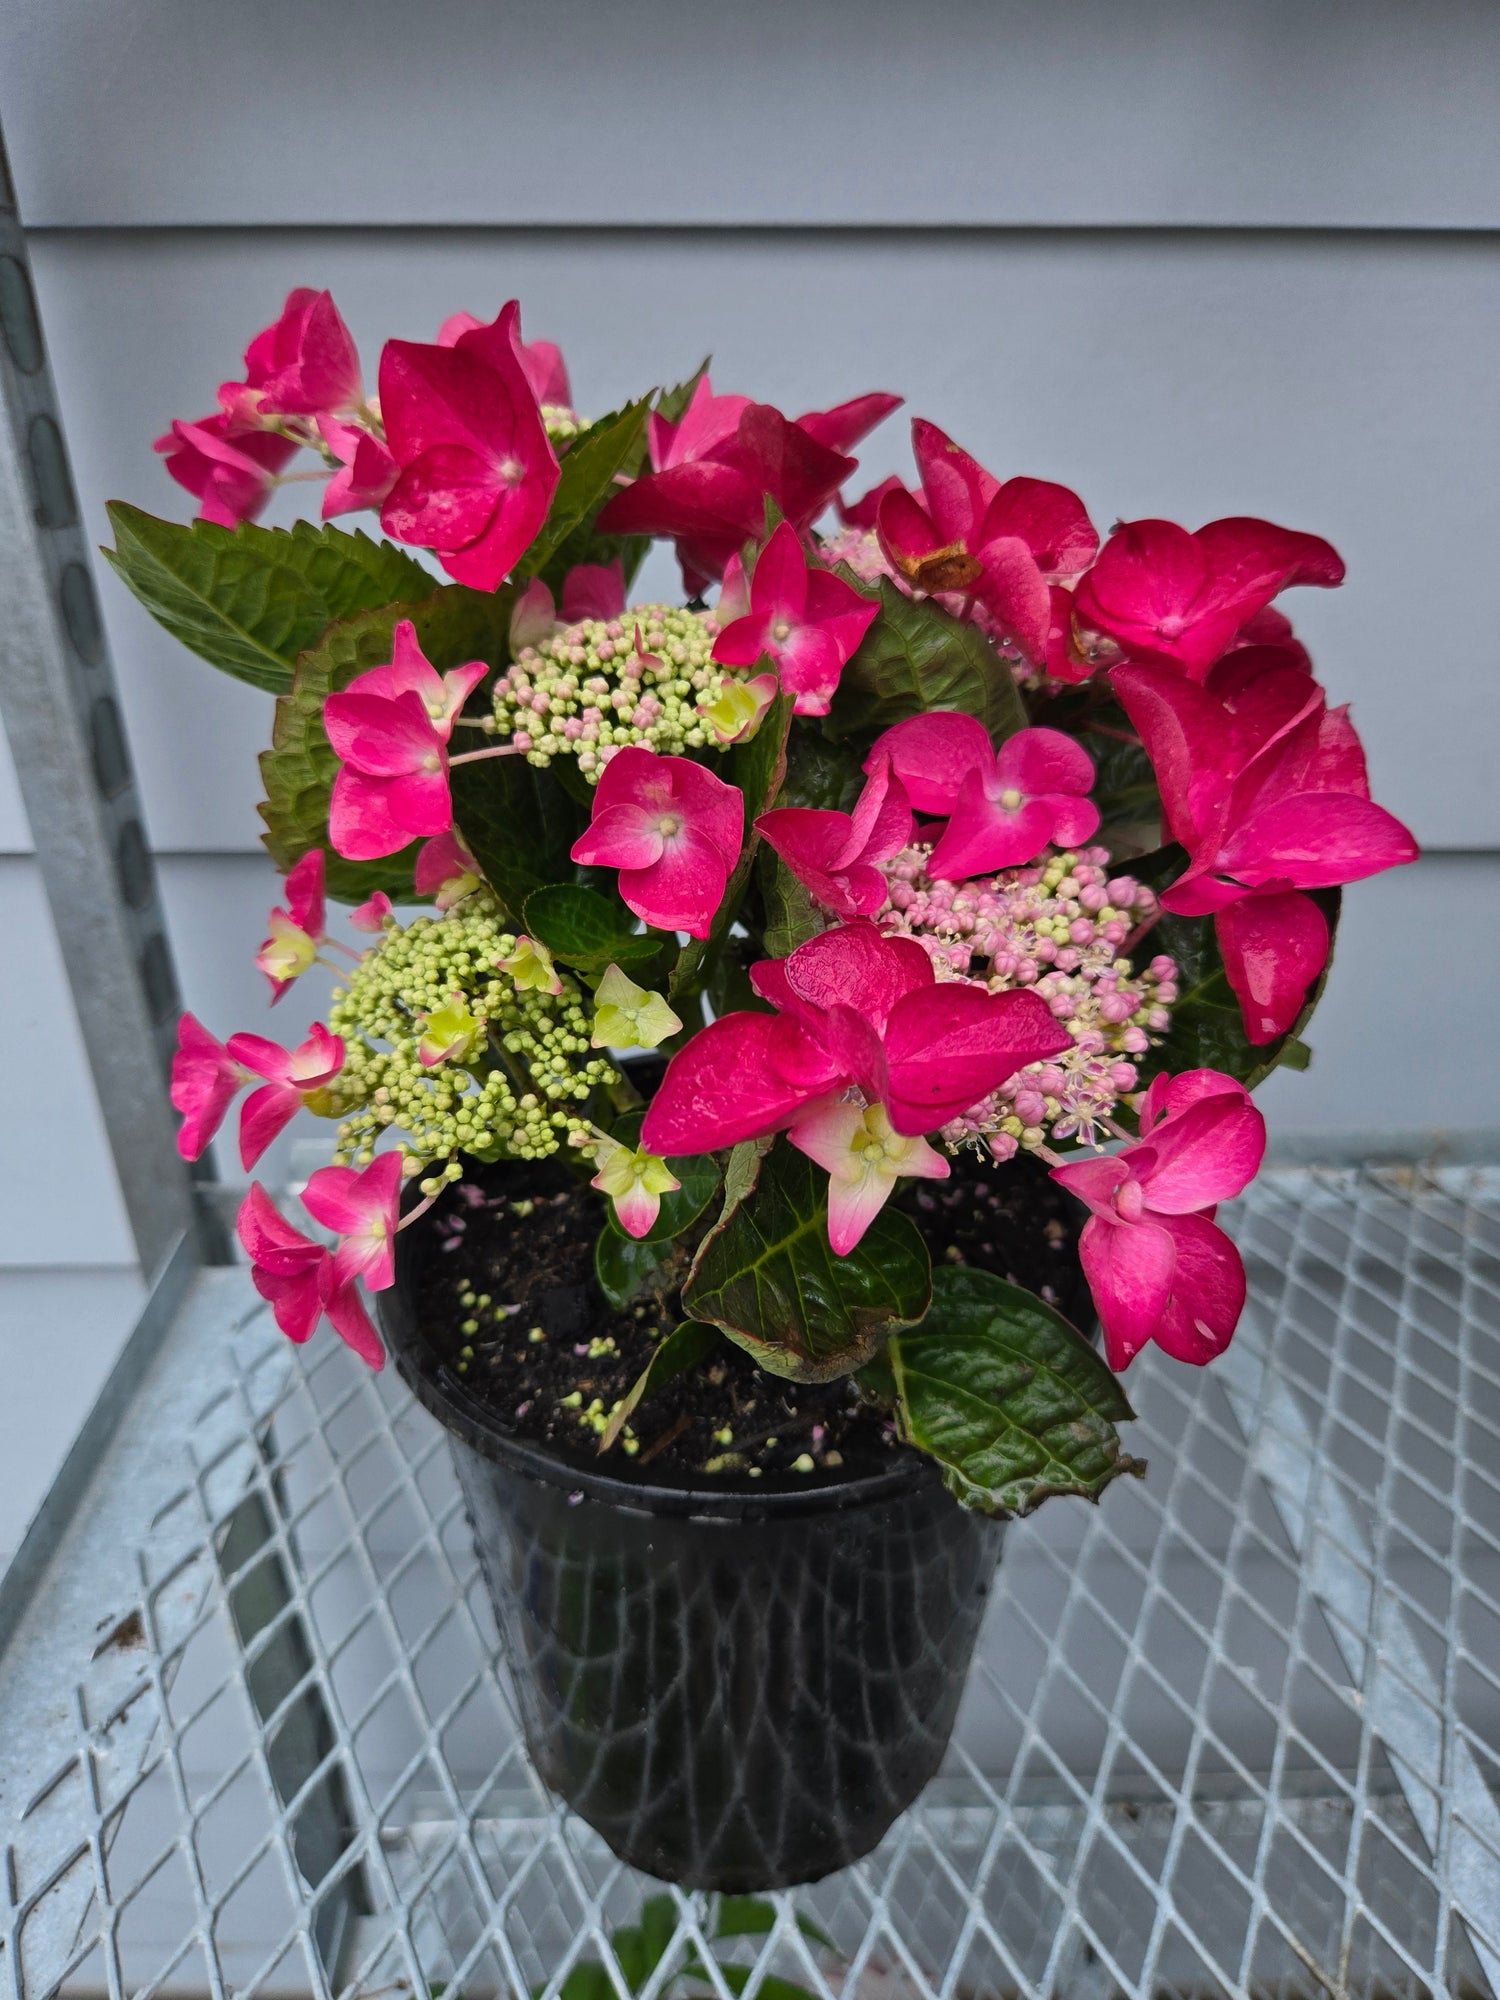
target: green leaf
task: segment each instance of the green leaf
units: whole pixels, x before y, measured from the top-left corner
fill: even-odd
[[[1304,1069],[1310,1054],[1301,1038],[1324,991],[1332,962],[1341,904],[1340,890],[1308,891],[1323,912],[1330,930],[1329,960],[1308,990],[1303,1006],[1286,1035],[1265,1044],[1252,1044],[1245,1032],[1241,1010],[1225,971],[1212,917],[1191,918],[1163,914],[1134,955],[1137,964],[1162,951],[1178,963],[1180,997],[1171,1010],[1171,1027],[1137,1062],[1142,1088],[1158,1073],[1213,1068],[1231,1076],[1252,1090],[1279,1066]],[[1171,844],[1128,864],[1130,873],[1159,891],[1182,872],[1188,858],[1181,847]]]
[[[328,525],[299,522],[290,531],[244,524],[232,529],[197,520],[189,526],[156,518],[126,503],[110,502],[107,509],[116,539],[116,548],[102,551],[127,586],[168,632],[216,667],[263,690],[281,695],[291,687],[294,662],[335,622],[400,600],[425,600],[435,588],[434,578],[420,563],[393,545]]]
[[[764,913],[763,945],[765,955],[779,960],[828,927],[827,920],[807,888],[768,845],[762,845],[757,861],[756,869]]]
[[[945,1266],[934,1274],[932,1310],[919,1328],[896,1334],[888,1350],[898,1389],[898,1415],[905,1438],[940,1462],[948,1487],[963,1504],[990,1514],[1025,1514],[1055,1494],[1075,1494],[1096,1500],[1108,1484],[1123,1473],[1142,1474],[1145,1465],[1123,1454],[1115,1425],[1134,1415],[1115,1377],[1089,1343],[1061,1315],[1036,1296],[979,1269]]]
[[[516,569],[523,579],[545,571],[576,531],[589,522],[614,489],[615,476],[633,456],[643,436],[652,398],[648,396],[599,419],[570,443],[560,459],[560,478],[544,525]]]
[[[715,1329],[700,1322],[688,1320],[679,1324],[662,1341],[646,1367],[615,1411],[601,1436],[599,1448],[601,1453],[611,1448],[642,1401],[657,1393],[670,1382],[700,1365],[717,1347],[719,1337]]]
[[[976,626],[958,620],[930,599],[909,599],[886,578],[879,585],[881,608],[857,651],[844,668],[825,728],[832,738],[879,731],[913,715],[934,710],[960,711],[980,718],[997,744],[1026,724],[1025,709],[1009,668]]]
[[[619,1308],[648,1293],[661,1290],[670,1245],[634,1239],[605,1226],[601,1231],[595,1249],[595,1274],[601,1289],[612,1305]]]
[[[524,929],[527,900],[537,891],[568,880],[575,874],[570,850],[589,822],[589,809],[573,798],[552,769],[534,767],[522,756],[487,759],[451,770],[456,825],[467,848],[473,855],[517,929]]]
[[[700,382],[710,368],[712,357],[706,356],[696,371],[684,381],[660,392],[656,399],[655,408],[660,415],[674,424],[681,421]]]
[[[720,1900],[712,1933],[713,1939],[766,1934],[775,1926],[776,1906],[760,1897],[725,1895]],[[814,1920],[800,1912],[793,1912],[797,1927],[802,1934],[830,1951],[837,1949],[833,1941]]]
[[[564,881],[535,890],[525,899],[524,920],[527,932],[549,947],[556,957],[587,972],[602,972],[612,961],[622,966],[657,956],[665,943],[676,943],[660,932],[633,930],[635,920],[622,904],[582,885]]]
[[[785,1143],[761,1155],[736,1147],[727,1173],[725,1210],[700,1247],[683,1291],[683,1305],[693,1318],[712,1321],[773,1374],[800,1381],[825,1381],[852,1372],[870,1359],[887,1334],[920,1321],[931,1298],[932,1273],[926,1246],[911,1219],[890,1208],[884,1209],[849,1256],[837,1257],[828,1242],[822,1173],[798,1150]]]
[[[851,811],[866,782],[860,754],[850,743],[830,741],[808,723],[792,731],[788,745],[786,769],[782,789],[776,801],[777,805]]]
[[[440,672],[479,657],[492,663],[506,655],[510,594],[489,594],[453,585],[436,587],[421,603],[388,605],[336,623],[298,659],[290,690],[276,700],[271,746],[259,759],[265,797],[259,809],[266,826],[263,842],[283,872],[313,847],[324,848],[329,894],[354,904],[380,888],[393,897],[411,899],[415,842],[397,854],[374,862],[352,863],[335,854],[328,837],[328,804],[338,764],[323,728],[323,705],[328,693],[344,688],[358,673],[390,661],[394,626],[404,617],[412,620],[425,653]],[[493,769],[490,762],[453,772],[455,797],[465,771]],[[493,760],[503,764],[525,763],[520,758]]]
[[[696,993],[712,973],[744,897],[760,840],[753,823],[779,793],[786,768],[787,745],[793,714],[793,698],[784,692],[769,706],[754,737],[733,747],[722,761],[723,776],[741,790],[745,803],[745,837],[739,861],[730,877],[707,939],[691,939],[681,954],[669,984],[668,997]]]

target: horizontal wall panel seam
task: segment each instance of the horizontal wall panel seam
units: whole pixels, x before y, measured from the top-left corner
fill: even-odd
[[[887,221],[726,220],[710,218],[560,220],[515,218],[435,220],[420,218],[370,220],[334,217],[322,219],[97,220],[28,224],[27,236],[40,242],[93,236],[167,238],[339,235],[372,238],[413,234],[480,237],[518,235],[580,240],[629,236],[647,240],[687,237],[946,241],[1022,239],[1048,235],[1153,241],[1191,240],[1249,242],[1264,240],[1382,241],[1401,248],[1436,240],[1500,247],[1500,216],[1493,224],[1376,224],[1264,220],[1252,222],[1212,221],[1011,220],[975,221],[906,218]]]

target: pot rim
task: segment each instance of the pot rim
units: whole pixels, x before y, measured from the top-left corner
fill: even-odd
[[[730,1527],[771,1518],[820,1515],[869,1506],[943,1483],[936,1463],[910,1446],[897,1446],[891,1468],[847,1476],[809,1475],[809,1484],[794,1489],[662,1484],[626,1478],[577,1464],[516,1433],[478,1399],[426,1341],[419,1327],[410,1294],[415,1259],[409,1233],[397,1238],[396,1282],[376,1295],[377,1315],[401,1378],[427,1410],[458,1440],[488,1459],[541,1482],[624,1511],[656,1516],[684,1516]]]

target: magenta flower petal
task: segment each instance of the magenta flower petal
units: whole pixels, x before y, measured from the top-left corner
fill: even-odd
[[[1151,1164],[1137,1170],[1146,1208],[1154,1213],[1180,1214],[1211,1207],[1240,1193],[1258,1171],[1265,1151],[1266,1131],[1264,1119],[1242,1090],[1231,1089],[1220,1095],[1205,1096],[1164,1118],[1152,1130],[1150,1142]],[[1132,1162],[1131,1148],[1121,1157]]]
[[[608,564],[577,564],[564,576],[561,599],[561,616],[564,623],[571,624],[590,619],[606,621],[622,615],[626,607],[626,590],[622,561],[618,558]]]
[[[1072,490],[1054,483],[1018,475],[1002,484],[987,506],[977,537],[981,545],[1003,535],[1023,541],[1035,566],[1049,585],[1079,575],[1093,560],[1099,546],[1098,536],[1080,499]]]
[[[1154,1333],[1169,1300],[1176,1266],[1176,1244],[1171,1231],[1153,1222],[1124,1223],[1093,1216],[1085,1226],[1080,1242],[1080,1258],[1104,1331],[1107,1361],[1114,1370],[1124,1369]]]
[[[1153,1338],[1165,1352],[1182,1362],[1203,1366],[1227,1348],[1244,1306],[1247,1287],[1243,1263],[1233,1241],[1214,1223],[1201,1215],[1173,1215],[1160,1218],[1160,1227],[1172,1237],[1176,1257],[1171,1294],[1153,1331]]]
[[[1417,859],[1417,844],[1406,828],[1387,811],[1366,798],[1344,793],[1316,792],[1284,798],[1266,808],[1230,835],[1220,850],[1217,864],[1237,879],[1253,884],[1280,877],[1303,889],[1349,883]]]
[[[342,1239],[333,1254],[333,1272],[340,1286],[360,1276],[372,1291],[387,1288],[394,1280],[394,1244],[402,1179],[402,1156],[394,1151],[380,1154],[362,1170],[331,1166],[312,1174],[303,1193],[303,1202],[312,1216]]]
[[[1071,1161],[1051,1170],[1051,1177],[1088,1205],[1096,1213],[1114,1215],[1114,1195],[1123,1183],[1131,1177],[1128,1162],[1121,1156],[1102,1156]]]
[[[722,851],[707,833],[688,822],[675,837],[662,843],[660,854],[652,864],[643,868],[622,867],[618,879],[619,893],[628,908],[650,926],[667,931],[682,930],[697,938],[707,938],[728,881]]]
[[[964,781],[948,825],[932,853],[928,871],[934,879],[957,880],[1024,864],[1035,858],[1052,838],[1056,818],[1046,801],[1025,799],[1009,809],[989,792],[983,772],[973,769]]]
[[[218,1130],[238,1090],[246,1080],[244,1071],[227,1050],[190,1012],[180,1017],[178,1048],[172,1059],[170,1101],[183,1116],[177,1142],[180,1155],[189,1161],[198,1159]]]
[[[252,1282],[259,1295],[269,1303],[280,1332],[297,1344],[304,1344],[316,1329],[323,1312],[320,1284],[323,1263],[315,1263],[300,1271],[285,1273],[254,1265],[251,1272]]]
[[[320,1268],[318,1275],[320,1305],[342,1340],[375,1371],[384,1366],[385,1352],[381,1340],[353,1281],[340,1281],[332,1259]]]
[[[1236,1079],[1213,1069],[1204,1068],[1172,1075],[1162,1071],[1154,1078],[1141,1101],[1139,1113],[1140,1130],[1144,1137],[1162,1119],[1182,1112],[1203,1099],[1230,1096],[1249,1103],[1249,1092]]]
[[[1018,1069],[1071,1047],[1071,1038],[1038,995],[1023,990],[991,995],[980,988],[957,982],[946,982],[907,992],[892,1006],[883,1035],[890,1068],[890,1116],[897,1133],[916,1134],[933,1130],[976,1103]]]
[[[571,859],[582,864],[641,870],[647,869],[661,858],[666,842],[661,827],[663,814],[631,801],[597,809],[590,826],[571,849]]]
[[[797,426],[820,444],[836,452],[848,453],[901,404],[902,397],[884,392],[872,392],[850,400],[827,411],[805,413],[796,420]]]
[[[1228,980],[1240,1004],[1248,1038],[1254,1045],[1262,1045],[1289,1031],[1303,1007],[1310,987],[1328,962],[1329,934],[1326,919],[1311,898],[1295,890],[1249,895],[1216,915],[1215,929]]]
[[[1086,795],[1093,785],[1095,773],[1093,761],[1077,740],[1057,730],[1038,726],[1022,729],[1001,745],[995,756],[996,781],[1001,787],[1013,786],[1032,797],[1053,793]]]
[[[727,1014],[704,1028],[670,1059],[666,1074],[648,1106],[642,1126],[641,1142],[650,1152],[663,1156],[711,1151],[775,1131],[805,1105],[812,1093],[805,1083],[788,1079],[778,1059],[787,1053],[789,1024],[768,1013]]]
[[[864,767],[870,771],[878,757],[885,756],[904,787],[912,806],[919,812],[947,817],[953,812],[965,777],[973,770],[991,771],[995,754],[986,728],[974,717],[960,713],[934,712],[914,716],[892,726],[879,737]]]
[[[239,1132],[239,1145],[242,1164],[247,1171],[253,1167],[270,1144],[296,1115],[302,1103],[301,1094],[294,1084],[269,1083],[249,1094],[241,1108]]]
[[[924,949],[912,939],[888,939],[870,923],[860,921],[825,931],[798,948],[784,963],[787,986],[798,999],[822,1011],[843,1004],[861,1011],[879,1028],[883,1028],[894,1005],[907,994],[934,986],[935,973]]]
[[[346,765],[336,774],[330,798],[329,823],[330,840],[337,853],[350,860],[376,859],[398,852],[414,838],[412,831],[394,816],[389,799],[389,787],[385,781],[368,778]]]
[[[971,587],[1005,636],[1012,640],[1030,662],[1039,664],[1045,659],[1052,620],[1052,606],[1049,586],[1026,543],[1017,537],[1003,536],[979,543],[973,552],[982,572]]]
[[[422,768],[430,762],[433,768],[441,768],[441,740],[419,694],[407,689],[392,697],[356,692],[331,693],[324,703],[324,721],[330,744],[340,759],[369,777],[396,777]]]

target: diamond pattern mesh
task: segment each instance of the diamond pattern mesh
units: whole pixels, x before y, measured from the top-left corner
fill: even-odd
[[[975,1670],[944,1771],[871,1858],[819,1885],[773,1898],[774,1928],[733,1942],[695,1992],[756,1995],[766,1979],[868,2000],[978,2000],[978,1996],[1401,1996],[1500,1993],[1500,1172],[1278,1169],[1226,1213],[1251,1266],[1252,1304],[1235,1344],[1213,1371],[1193,1372],[1148,1352],[1128,1378],[1149,1479],[1115,1486],[1098,1509],[1058,1502],[1009,1535]],[[172,1393],[144,1391],[126,1419],[145,1513],[121,1546],[113,1464],[63,1544],[8,1683],[0,1663],[0,1994],[106,1993],[551,1994],[581,1962],[603,1966],[597,2000],[631,1991],[608,1940],[659,1890],[549,1801],[526,1765],[442,1434],[389,1375],[375,1380],[332,1341],[288,1349],[234,1273],[219,1273],[160,1365]],[[672,1986],[689,1952],[707,1962],[715,1899],[669,1892],[677,1930],[644,1995]],[[84,1577],[109,1612],[80,1647]],[[836,1950],[798,1929],[811,1917]]]

